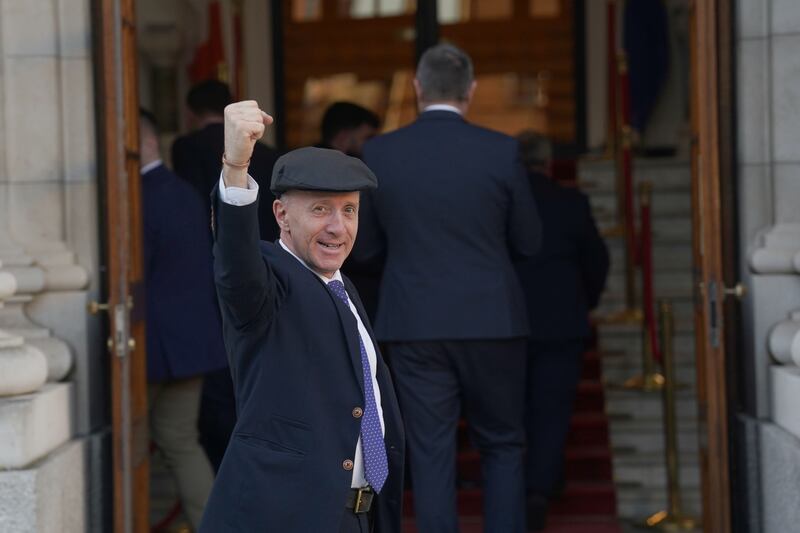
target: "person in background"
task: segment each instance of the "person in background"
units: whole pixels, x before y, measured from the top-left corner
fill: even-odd
[[[453,533],[458,531],[456,500],[456,432],[462,409],[480,456],[484,478],[484,525],[487,532],[519,533],[525,530],[524,458],[525,444],[524,408],[527,320],[523,295],[510,258],[535,254],[539,246],[539,220],[530,187],[519,161],[516,139],[470,124],[464,118],[476,86],[470,56],[452,45],[442,44],[426,50],[419,62],[414,83],[421,115],[413,124],[373,139],[365,145],[364,160],[375,173],[381,186],[367,193],[362,204],[362,230],[355,250],[360,261],[385,251],[386,259],[375,326],[378,340],[386,342],[406,425],[417,528],[424,533]]]
[[[343,101],[339,101],[330,105],[324,113],[321,124],[321,141],[316,147],[336,149],[348,155],[361,158],[364,143],[377,134],[380,127],[380,120],[377,115],[368,109],[354,103]]]
[[[564,450],[575,396],[581,373],[583,355],[590,335],[589,311],[597,306],[606,281],[609,267],[609,256],[604,242],[597,230],[587,196],[575,189],[558,185],[547,174],[552,155],[552,145],[547,138],[532,132],[526,132],[518,136],[521,158],[526,167],[542,223],[542,248],[536,256],[518,261],[515,265],[521,281],[528,309],[529,329],[526,427],[528,443],[527,455],[528,531],[544,529],[549,498],[556,496],[563,479]]]
[[[227,368],[220,318],[213,280],[211,245],[208,236],[208,222],[203,203],[192,187],[165,167],[161,162],[156,122],[152,114],[143,110],[140,114],[140,142],[146,305],[146,326],[149,417],[151,438],[164,455],[166,466],[174,477],[185,513],[194,528],[198,527],[213,481],[212,468],[199,442],[197,424],[204,373]]]
[[[378,133],[381,122],[375,113],[359,105],[350,102],[340,101],[330,105],[324,114],[321,124],[321,141],[316,147],[334,149],[355,157],[361,158],[364,143]],[[384,260],[384,256],[377,256],[368,262],[358,263],[348,259],[342,267],[343,271],[352,281],[358,290],[370,321],[374,323],[378,299],[378,293]]]

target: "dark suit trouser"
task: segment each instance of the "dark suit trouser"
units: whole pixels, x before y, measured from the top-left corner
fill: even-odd
[[[389,356],[395,375],[395,387],[404,416],[417,528],[422,533],[458,533],[456,498],[456,431],[462,405],[474,443],[480,452],[484,485],[484,513],[485,531],[493,533],[516,533],[525,531],[524,500],[524,452],[525,448],[524,401],[526,355],[524,339],[503,340],[389,343]]]
[[[551,496],[554,488],[559,482],[563,474],[564,452],[577,386],[579,382],[586,342],[583,338],[548,341],[530,341],[529,346],[526,425],[528,442],[527,465],[527,488],[529,493],[536,493],[545,497]]]

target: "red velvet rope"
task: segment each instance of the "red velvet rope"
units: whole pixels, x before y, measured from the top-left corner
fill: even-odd
[[[648,202],[642,202],[640,208],[641,230],[641,248],[642,280],[643,288],[642,293],[644,317],[647,328],[651,352],[655,361],[661,362],[661,354],[657,334],[655,311],[652,254],[652,239],[651,208]]]

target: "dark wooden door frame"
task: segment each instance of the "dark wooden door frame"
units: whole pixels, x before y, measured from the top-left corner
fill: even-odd
[[[747,383],[746,370],[741,366],[739,302],[727,297],[725,289],[739,283],[738,224],[736,174],[736,113],[734,23],[732,0],[704,0],[692,2],[692,41],[693,201],[693,226],[695,249],[697,360],[704,526],[705,531],[715,533],[738,531],[745,520],[742,497],[747,498],[746,481],[736,467],[741,441],[734,433],[736,411],[749,411],[752,383]]]
[[[149,531],[149,448],[148,444],[146,364],[142,288],[143,275],[142,260],[141,201],[139,171],[138,91],[135,16],[135,0],[95,0],[92,4],[97,129],[99,199],[102,228],[102,266],[104,306],[107,313],[110,381],[111,457],[112,504],[113,514],[109,529],[117,533],[145,533]]]

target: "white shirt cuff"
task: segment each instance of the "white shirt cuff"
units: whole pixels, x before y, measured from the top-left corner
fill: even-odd
[[[248,174],[248,189],[237,187],[226,187],[221,173],[219,185],[219,196],[221,201],[227,204],[237,206],[245,206],[253,203],[257,200],[259,187],[256,181]]]

